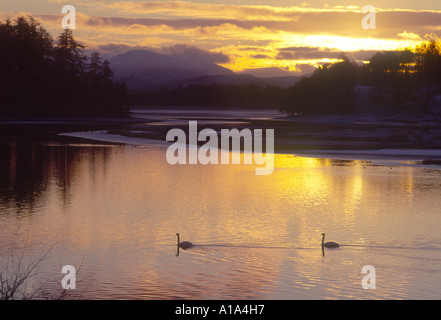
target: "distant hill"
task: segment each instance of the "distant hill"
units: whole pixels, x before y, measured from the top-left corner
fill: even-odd
[[[120,81],[124,81],[129,89],[135,89],[184,86],[193,84],[200,85],[209,85],[213,84],[226,85],[244,85],[248,84],[265,85],[272,85],[285,88],[293,85],[301,77],[291,76],[286,76],[267,78],[263,78],[248,74],[237,74],[228,69],[211,62],[186,60],[180,59],[171,55],[161,54],[147,50],[132,50],[122,54],[118,55],[110,59],[111,68],[115,73],[115,78]]]
[[[137,88],[166,86],[176,82],[201,76],[214,75],[236,75],[233,71],[209,62],[183,60],[170,55],[160,54],[152,51],[144,50],[133,50],[113,57],[110,61],[111,66],[115,74],[115,79],[126,82],[128,88]]]

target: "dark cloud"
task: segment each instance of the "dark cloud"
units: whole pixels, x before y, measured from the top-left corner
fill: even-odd
[[[230,57],[222,53],[212,52],[192,46],[188,46],[184,44],[180,44],[168,47],[155,48],[144,46],[134,46],[125,44],[111,43],[96,46],[96,50],[103,54],[103,56],[107,58],[133,50],[147,50],[156,52],[162,54],[171,55],[182,60],[191,61],[195,61],[213,63],[226,63],[230,61]]]
[[[312,47],[300,46],[298,47],[288,47],[280,48],[279,51],[290,51],[297,52],[295,51],[308,52],[315,51],[321,49],[317,47]]]
[[[124,44],[112,43],[108,43],[106,44],[98,45],[97,48],[100,52],[106,53],[115,54],[126,52],[130,50],[136,49],[140,49],[139,48],[138,46],[133,46]]]
[[[105,59],[109,59],[117,55],[125,53],[131,50],[147,50],[154,51],[157,49],[150,47],[135,45],[131,45],[116,43],[106,43],[108,44],[103,44],[99,45],[95,48],[89,48],[89,51],[97,51],[102,54],[102,55]]]
[[[246,51],[263,52],[269,52],[269,50],[261,47],[255,46],[249,46],[245,47],[241,47],[237,49],[240,51]]]
[[[216,52],[212,52],[192,46],[188,46],[184,44],[179,44],[169,47],[164,47],[158,50],[158,52],[164,54],[168,54],[183,60],[192,61],[197,61],[215,63],[225,63],[230,62],[230,58],[226,54]]]
[[[290,8],[271,8],[267,6],[257,6],[223,5],[204,3],[180,2],[148,2],[138,3],[119,3],[122,9],[135,13],[141,12],[148,14],[167,12],[172,19],[132,19],[133,23],[148,24],[152,23],[169,25],[175,28],[191,28],[197,25],[201,27],[219,25],[225,23],[230,23],[242,28],[248,29],[261,26],[274,30],[283,30],[287,32],[308,33],[329,33],[353,37],[366,36],[375,36],[381,33],[386,33],[393,37],[404,30],[415,33],[425,32],[425,27],[440,26],[441,18],[441,11],[434,11],[424,10],[418,11],[407,9],[377,9],[377,30],[364,30],[361,26],[362,18],[361,7],[350,10],[342,8],[329,8],[324,10],[303,8],[303,10],[298,10],[294,7]]]
[[[255,55],[252,55],[251,58],[258,59],[270,59],[271,57],[267,55],[263,54],[259,54]]]
[[[307,74],[311,73],[316,69],[313,65],[307,64],[296,64],[296,70],[301,74]]]
[[[378,27],[374,30],[364,30],[361,25],[363,15],[359,12],[340,12],[336,11],[322,12],[296,12],[296,19],[285,21],[279,21],[270,19],[264,20],[244,20],[227,18],[223,19],[216,18],[212,19],[197,18],[185,19],[145,18],[117,17],[105,17],[89,16],[85,17],[83,23],[89,26],[98,27],[102,25],[121,26],[127,26],[136,24],[146,26],[154,26],[165,25],[180,30],[192,28],[199,28],[218,26],[225,24],[230,24],[245,29],[249,30],[256,27],[264,27],[270,30],[282,30],[286,32],[291,32],[312,34],[323,33],[354,37],[377,37],[396,38],[397,34],[405,31],[423,35],[431,32],[430,27],[441,27],[441,12],[419,11],[420,12],[401,10],[403,11],[384,10],[377,13],[376,23]]]
[[[81,15],[77,24],[98,28],[104,25],[118,27],[135,25],[150,26],[168,26],[178,30],[219,26],[225,24],[230,24],[248,30],[257,27],[264,27],[270,30],[281,30],[288,32],[311,34],[324,33],[352,37],[371,37],[396,38],[398,33],[405,31],[423,36],[428,33],[435,32],[440,32],[441,22],[441,11],[420,11],[387,9],[389,10],[379,10],[376,14],[376,22],[377,28],[373,30],[364,30],[361,25],[363,16],[361,11],[310,11],[281,13],[281,17],[293,19],[286,19],[278,20],[273,11],[265,19],[265,15],[252,15],[256,19],[239,19],[225,14],[225,18],[213,17],[212,19],[196,17],[183,19],[155,18],[113,17],[91,16]],[[34,15],[46,21],[60,20],[60,15],[38,15]]]
[[[309,47],[287,47],[283,48],[280,48],[276,58],[280,60],[289,59],[293,59],[294,56],[296,60],[297,59],[336,59],[340,57],[343,52],[342,51],[329,48]],[[360,50],[358,51],[350,51],[344,52],[347,56],[359,61],[364,60],[368,60],[378,51],[372,50]]]
[[[341,51],[337,51],[330,49],[325,48],[303,47],[290,47],[288,48],[284,48],[280,49],[278,54],[276,58],[279,60],[292,59],[296,58],[297,59],[316,59],[333,58],[337,58]]]
[[[300,75],[300,73],[296,71],[291,71],[290,72],[288,68],[276,67],[269,67],[265,68],[261,68],[245,69],[238,73],[245,74],[249,74],[257,77],[268,78],[273,77],[294,76]]]
[[[359,11],[310,11],[285,13],[293,15],[293,19],[283,20],[277,20],[274,15],[269,15],[265,20],[263,16],[255,15],[255,20],[245,20],[226,15],[225,18],[213,17],[212,19],[196,17],[183,19],[179,18],[172,19],[166,18],[160,18],[110,17],[79,15],[77,25],[92,27],[98,29],[107,27],[118,35],[118,29],[136,25],[150,27],[158,26],[174,28],[177,32],[181,30],[194,29],[202,30],[206,28],[215,27],[227,24],[247,30],[263,27],[269,30],[289,32],[299,34],[322,34],[337,35],[346,37],[369,38],[397,39],[397,35],[406,32],[418,35],[422,38],[427,34],[434,33],[441,35],[441,11],[420,11],[387,9],[389,10],[379,10],[376,14],[376,30],[364,30],[361,25],[363,14]],[[56,21],[60,20],[60,15],[34,15],[46,21]],[[286,18],[285,14],[281,15]]]
[[[276,57],[277,60],[292,60],[296,58],[296,56],[294,52],[286,51],[282,51],[278,53]]]

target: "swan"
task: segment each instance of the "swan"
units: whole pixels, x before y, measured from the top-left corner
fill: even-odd
[[[185,250],[194,246],[191,242],[186,241],[180,242],[180,237],[179,233],[176,233],[177,239],[177,246]]]
[[[334,242],[328,242],[324,243],[325,233],[323,233],[321,234],[322,238],[322,249],[323,247],[330,248],[336,248],[340,246],[338,243]]]

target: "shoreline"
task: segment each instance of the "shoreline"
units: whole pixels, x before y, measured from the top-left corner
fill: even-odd
[[[366,161],[372,165],[403,166],[413,166],[417,165],[427,168],[441,169],[440,163],[432,164],[424,164],[423,161],[430,159],[441,159],[441,150],[413,149],[386,149],[364,150],[314,150],[287,150],[279,151],[275,150],[274,154],[279,154],[292,155],[298,157],[317,158],[324,159],[348,161]],[[109,133],[105,131],[96,131],[94,132],[82,132],[62,133],[57,135],[62,136],[82,139],[86,139],[90,141],[103,142],[117,145],[150,146],[161,147],[165,148],[171,145],[171,142],[163,141],[152,139],[125,136]],[[187,145],[187,148],[191,146]]]
[[[172,144],[164,139],[171,128],[178,128],[188,133],[188,120],[198,120],[198,132],[205,128],[213,129],[218,132],[224,128],[241,130],[245,128],[254,129],[275,129],[275,153],[311,157],[347,160],[394,161],[406,161],[441,160],[441,120],[436,115],[428,116],[415,115],[411,118],[401,115],[386,117],[380,117],[365,115],[341,115],[288,117],[277,110],[269,109],[253,109],[247,110],[188,108],[133,108],[129,117],[105,119],[98,118],[76,119],[55,118],[51,119],[0,119],[2,138],[13,137],[19,139],[26,137],[30,139],[39,138],[57,140],[61,143],[67,139],[113,144],[145,146],[149,145],[166,147]],[[438,163],[427,166],[436,167]]]

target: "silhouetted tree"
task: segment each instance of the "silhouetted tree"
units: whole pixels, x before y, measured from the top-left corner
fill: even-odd
[[[419,46],[417,46],[415,50],[417,58],[416,61],[416,67],[417,71],[421,74],[423,81],[427,84],[437,85],[436,86],[441,88],[441,43],[433,40],[428,42],[423,43]]]
[[[52,74],[52,39],[48,32],[32,17],[20,17],[13,21],[7,19],[6,23],[0,23],[0,59],[1,97],[2,95],[0,113],[14,113],[14,106],[18,106],[27,112],[33,113],[36,101],[46,101],[49,91],[45,79],[49,78]]]
[[[421,106],[425,113],[430,113],[434,96],[441,94],[441,43],[433,40],[428,42],[423,43],[415,48],[416,60],[415,67],[417,72],[416,75],[416,83],[415,87],[416,93],[416,101]]]
[[[343,56],[343,61],[330,65],[325,65],[316,69],[312,76],[308,78],[303,78],[289,89],[289,101],[281,108],[290,114],[320,114],[347,113],[355,111],[355,86],[358,82],[358,70],[356,64],[350,61]]]
[[[78,77],[82,76],[84,72],[84,63],[86,58],[82,51],[86,47],[74,39],[73,34],[71,29],[67,28],[59,35],[58,40],[57,46],[55,48],[55,56],[58,69],[63,72],[63,76]]]
[[[60,35],[55,43],[47,31],[32,16],[18,18],[13,21],[8,19],[5,23],[0,22],[0,96],[0,116],[115,116],[127,114],[127,95],[125,86],[113,82],[113,74],[108,61],[102,61],[99,55],[95,54],[88,58],[83,52],[84,46],[75,40],[70,29],[65,29]]]
[[[148,106],[184,106],[207,107],[223,107],[228,108],[232,107],[241,108],[266,108],[270,107],[277,108],[281,106],[282,101],[286,100],[287,90],[272,86],[248,85],[221,85],[217,84],[205,85],[194,85],[180,86],[173,88],[164,87],[157,89],[150,89],[134,91],[131,95],[131,100],[133,104]]]

